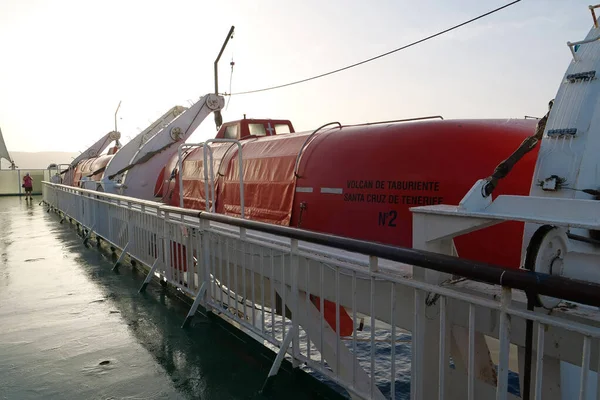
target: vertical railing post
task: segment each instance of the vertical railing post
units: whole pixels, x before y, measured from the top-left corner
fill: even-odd
[[[132,205],[131,201],[127,201],[127,217],[128,221],[127,228],[127,238],[126,243],[134,244],[132,245],[135,246],[135,241],[133,240],[134,230],[135,229],[132,209]]]
[[[298,254],[298,239],[291,239],[290,255],[291,277],[293,302],[292,313],[292,321],[293,327],[292,331],[287,334],[293,333],[294,337],[292,339],[292,353],[293,357],[292,362],[294,368],[299,368],[299,363],[297,357],[300,352],[299,349],[299,325],[298,321],[299,317],[299,308],[298,301],[299,303],[298,274],[299,263]],[[285,309],[283,313],[285,316]]]
[[[165,277],[169,283],[172,279],[171,272],[171,255],[170,257],[171,251],[170,245],[169,224],[169,211],[163,211],[163,245],[165,257],[164,262],[165,260]]]
[[[182,147],[186,145],[185,144],[181,144],[178,148],[178,163],[179,183],[178,181],[179,189],[179,194],[180,198],[179,207],[184,208],[183,178],[182,161]],[[165,173],[167,172],[166,170]]]
[[[140,227],[140,242],[138,247],[137,245],[137,250],[141,257],[147,257],[147,253],[146,249],[148,245],[148,237],[147,232],[150,231],[148,224],[148,217],[146,213],[146,208],[145,204],[141,204],[140,209],[140,217],[139,221]]]
[[[587,336],[584,336],[582,355],[582,360],[580,382],[580,387],[579,400],[586,400],[587,396],[586,395],[590,363],[591,341],[591,337]]]
[[[597,364],[596,385],[596,398],[597,400],[600,399],[600,355],[598,358]]]
[[[508,375],[510,344],[510,317],[507,310],[511,304],[512,298],[512,292],[511,288],[502,286],[500,318],[499,337],[500,341],[499,350],[498,377],[496,400],[506,400],[508,393]]]
[[[441,296],[439,302],[440,300],[440,336],[439,359],[439,367],[438,400],[444,400],[445,396],[445,376],[448,363],[446,355],[446,342],[447,338],[446,331],[446,309],[447,301],[445,296]]]
[[[204,281],[207,289],[209,289],[207,285],[211,285],[210,268],[210,242],[209,244],[210,236],[209,238],[210,233],[208,228],[210,227],[210,221],[205,219],[200,219],[200,225],[202,230],[201,235],[204,266]],[[208,294],[206,295],[205,306],[207,312],[212,310],[209,304]],[[211,293],[210,289],[205,291],[207,293]]]
[[[208,213],[210,210],[210,202],[211,200],[209,194],[209,172],[207,166],[208,159],[207,155],[208,147],[205,143],[203,146],[203,168],[205,183],[205,208]]]
[[[212,305],[214,301],[213,292],[209,286],[212,285],[211,280],[210,269],[211,256],[209,252],[211,248],[210,243],[210,233],[209,229],[210,225],[210,221],[200,218],[199,220],[198,229],[200,237],[202,250],[202,258],[204,266],[203,280],[197,293],[195,293],[195,299],[190,309],[182,326],[182,328],[187,327],[195,314],[199,305],[203,304],[206,311],[208,312],[212,312]],[[191,243],[191,239],[188,243],[188,251]],[[188,282],[188,287],[192,286]]]
[[[210,151],[211,162],[210,171],[213,180],[212,185],[213,206],[212,210],[214,213],[214,199],[215,195],[214,188],[214,173],[212,167],[212,162],[213,158],[212,153],[212,148],[208,146],[208,144],[215,143],[233,143],[237,145],[238,149],[238,162],[239,166],[238,170],[239,174],[240,190],[240,208],[241,206],[240,214],[242,219],[246,218],[245,217],[245,208],[243,174],[243,157],[242,153],[243,147],[239,140],[231,139],[210,139],[202,144],[205,146],[204,159],[205,166],[206,164],[206,151]],[[205,176],[205,180],[208,181],[208,174],[206,166],[204,170]],[[207,192],[206,196],[208,199],[208,185],[205,186]],[[206,211],[209,211],[208,207]]]
[[[195,279],[196,273],[198,277],[199,275],[197,270],[197,266],[194,260],[194,250],[196,246],[195,239],[195,234],[199,229],[193,228],[188,229],[188,233],[186,249],[186,258],[188,265],[187,270],[185,273],[185,278],[187,282],[188,287],[191,291],[193,293],[197,295],[200,292],[195,289],[201,285],[196,286]]]
[[[83,222],[82,218],[83,210],[83,206],[82,202],[81,195],[79,192],[75,197],[75,201],[76,207],[74,208],[75,214],[74,216],[75,220],[79,222],[79,221]]]
[[[536,368],[535,391],[535,400],[542,400],[543,369],[544,359],[544,350],[545,328],[544,324],[538,323],[538,330],[536,356]]]
[[[391,294],[390,298],[391,302],[391,314],[390,318],[391,332],[391,369],[390,367],[391,398],[394,398],[396,390],[395,388],[396,366],[396,284],[391,281]],[[353,343],[354,350],[353,352],[355,355],[354,360],[356,360],[356,356],[355,343]],[[356,294],[353,288],[354,297]],[[356,327],[354,327],[354,332],[356,331]],[[356,341],[356,337],[354,337],[354,341]],[[354,375],[356,372],[354,369]]]
[[[373,274],[379,272],[378,258],[374,256],[370,256],[369,259],[370,281],[370,325],[371,323],[370,331],[370,364],[371,368],[370,391],[370,395],[374,397],[375,389],[374,385],[375,379],[375,316],[374,318],[375,310],[375,279]],[[339,321],[336,329],[340,330]],[[336,309],[340,306],[337,304]]]
[[[468,336],[468,400],[475,400],[475,307],[473,304],[469,304],[469,313]]]
[[[414,317],[413,330],[411,336],[412,343],[411,356],[411,400],[423,400],[423,360],[424,356],[423,351],[423,343],[425,332],[425,319],[423,306],[425,301],[425,296],[422,290],[415,288],[414,295]]]
[[[242,147],[241,143],[237,142],[238,148],[238,159],[239,169],[240,191],[240,208],[241,206],[240,214],[242,219],[246,218],[245,217],[245,197],[244,193],[243,170],[243,162]]]
[[[113,204],[115,204],[111,201],[113,200],[107,199],[106,207],[106,211],[108,219],[107,234],[107,238],[105,238],[112,241],[114,240],[113,233],[113,220],[112,216]]]
[[[211,212],[215,212],[216,210],[216,200],[215,187],[216,181],[215,183],[214,166],[213,168],[214,162],[212,148],[208,146],[205,146],[210,152],[209,172],[210,180],[210,187],[211,197],[210,195],[211,203],[211,209],[210,207]]]

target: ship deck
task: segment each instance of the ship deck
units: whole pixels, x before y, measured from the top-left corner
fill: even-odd
[[[264,399],[260,390],[269,369],[269,362],[252,350],[239,334],[232,334],[220,325],[198,315],[188,329],[179,328],[188,310],[188,306],[156,285],[150,285],[144,294],[137,293],[145,276],[132,268],[121,268],[118,273],[112,272],[110,255],[95,248],[86,248],[72,226],[58,223],[59,217],[38,205],[41,197],[37,196],[29,204],[21,197],[0,197],[0,399],[140,398]],[[307,399],[325,398],[323,388],[310,385],[295,375],[281,375],[268,398]]]

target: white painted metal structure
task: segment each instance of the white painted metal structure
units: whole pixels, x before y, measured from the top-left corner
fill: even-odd
[[[148,140],[161,130],[165,128],[179,115],[187,109],[181,106],[174,106],[122,147],[110,160],[105,169],[103,179],[101,183],[103,190],[110,193],[117,193],[115,185],[120,185],[121,175],[117,172],[130,165],[134,156]],[[108,179],[109,176],[114,176],[111,180]]]
[[[595,197],[581,191],[585,189],[600,189],[600,102],[600,83],[596,76],[596,71],[600,71],[600,32],[594,15],[594,25],[584,40],[574,44],[568,43],[573,53],[573,58],[562,81],[550,114],[541,146],[530,193],[531,197],[540,197],[536,202],[540,211],[529,215],[536,216],[540,215],[540,223],[526,223],[523,251],[524,255],[534,234],[544,224],[550,223],[557,226],[547,233],[543,244],[554,245],[555,249],[542,256],[554,258],[557,248],[563,252],[557,256],[561,259],[552,266],[552,273],[589,281],[600,282],[600,272],[598,265],[600,258],[600,246],[567,237],[567,233],[590,238],[590,229],[597,229],[600,224],[598,210],[593,207],[597,201]],[[552,217],[557,199],[568,199],[561,204],[568,215],[564,223],[546,222],[547,216]],[[536,267],[550,273],[551,260],[540,260]],[[577,226],[580,222],[584,222],[589,226],[585,227]]]
[[[161,170],[172,156],[177,153],[179,145],[187,140],[203,120],[211,113],[224,107],[224,97],[213,94],[207,94],[199,99],[195,104],[180,114],[167,126],[163,128],[139,148],[127,165],[114,173],[122,176],[121,183],[117,188],[118,194],[149,200],[154,199],[154,192],[156,180]],[[110,180],[112,175],[104,174]],[[109,192],[109,185],[104,189]]]
[[[457,207],[445,206],[430,206],[414,208],[415,248],[449,254],[453,253],[452,242],[453,238],[472,231],[507,221],[525,221],[522,254],[523,266],[536,271],[596,283],[600,283],[600,243],[592,233],[600,229],[600,203],[595,193],[600,187],[600,86],[596,74],[600,67],[600,31],[594,10],[597,6],[590,6],[594,24],[584,41],[568,44],[573,58],[561,82],[545,128],[529,196],[499,196],[494,200],[483,191],[488,182],[484,179],[477,182]],[[595,334],[589,334],[582,344],[564,341],[572,353],[583,357],[584,370],[564,362],[559,362],[560,358],[545,355],[543,359],[544,398],[583,399],[600,399],[597,381],[600,376],[592,371],[598,371],[596,362],[589,363],[598,348]],[[561,299],[540,296],[541,305],[549,309],[556,309]],[[430,273],[425,276],[426,282],[439,283],[451,277],[442,274]],[[538,355],[536,366],[540,375],[542,357]],[[538,340],[543,340],[542,325],[538,325]],[[519,346],[519,358],[523,363],[524,349]],[[536,384],[536,397],[540,387]],[[594,314],[598,311],[594,309],[589,312]]]
[[[105,135],[96,142],[72,161],[69,168],[65,173],[63,179],[64,182],[72,182],[75,169],[78,163],[87,159],[99,156],[113,141],[118,141],[121,136],[120,132],[116,131],[111,131]]]
[[[269,233],[270,225],[174,207],[122,196],[45,183],[44,200],[48,206],[63,213],[99,236],[150,270],[146,282],[156,275],[195,300],[189,318],[200,305],[253,335],[266,345],[285,350],[297,366],[317,370],[345,388],[356,398],[387,399],[399,383],[410,381],[412,399],[514,399],[520,397],[507,393],[507,377],[509,366],[509,343],[521,350],[525,345],[525,317],[537,322],[536,360],[544,360],[544,367],[534,371],[537,399],[568,399],[555,390],[560,382],[558,360],[596,369],[599,361],[597,341],[600,337],[600,315],[597,309],[573,306],[556,308],[551,314],[546,310],[527,311],[523,291],[470,281],[450,280],[441,285],[426,282],[420,277],[431,271],[382,258],[341,250],[333,236],[330,245],[304,240],[300,229],[276,227],[290,233],[285,236]],[[357,326],[361,316],[366,323],[363,331],[355,330],[351,338],[339,338],[308,299],[312,294],[345,306]],[[272,313],[277,294],[296,317],[290,320]],[[499,357],[486,349],[499,341]],[[413,331],[411,357],[407,359],[409,333]],[[221,222],[238,221],[252,228]],[[520,367],[513,364],[511,370],[518,373]],[[418,213],[417,219],[430,214]],[[499,363],[498,374],[492,368]],[[448,362],[451,355],[454,368]],[[376,370],[376,380],[370,379]]]
[[[480,179],[457,206],[433,206],[414,208],[413,241],[416,250],[408,256],[406,250],[331,236],[173,207],[133,198],[44,183],[44,202],[65,215],[103,239],[125,253],[150,270],[145,286],[154,275],[194,299],[187,321],[200,305],[280,351],[269,375],[275,375],[283,356],[288,353],[295,367],[309,366],[345,388],[355,398],[381,399],[393,397],[397,382],[408,381],[406,347],[399,361],[398,340],[411,332],[410,367],[411,399],[520,399],[508,390],[509,369],[518,374],[522,392],[527,364],[531,366],[532,379],[529,393],[521,393],[521,398],[549,399],[600,399],[600,344],[600,274],[598,270],[598,248],[591,230],[600,230],[600,203],[575,190],[600,188],[598,123],[598,84],[594,75],[600,62],[600,31],[592,8],[595,23],[586,40],[570,45],[574,56],[560,88],[546,126],[530,197],[500,196],[493,200],[483,192],[488,182]],[[456,256],[453,237],[509,220],[526,222],[522,258],[532,260],[531,269],[595,282],[586,286],[599,293],[587,306],[541,296],[543,306],[528,311],[527,295],[502,279],[518,272],[500,270],[499,285],[486,284],[452,275],[428,253],[429,262],[418,261],[427,251]],[[351,338],[340,338],[309,299],[313,296],[326,299],[345,306],[356,323],[362,316],[368,324],[364,332],[355,329]],[[533,321],[535,333],[532,337],[533,363],[526,362],[527,320]],[[291,309],[292,319],[275,315],[276,297]],[[532,288],[538,289],[542,275],[520,274],[532,278]],[[150,143],[146,155],[166,144]],[[489,266],[473,264],[473,269],[490,270]],[[559,278],[564,285],[582,285]],[[415,260],[413,266],[398,261]],[[377,341],[383,330],[386,341]],[[451,263],[456,257],[439,258]],[[546,290],[540,294],[559,293]],[[195,108],[199,114],[205,107]]]

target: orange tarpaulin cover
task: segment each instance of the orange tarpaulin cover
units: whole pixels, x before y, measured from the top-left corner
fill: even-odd
[[[288,226],[291,220],[296,181],[294,170],[297,156],[308,134],[295,134],[293,135],[265,137],[259,140],[249,139],[241,141],[243,159],[242,176],[244,192],[244,207],[245,217],[252,220]],[[237,144],[211,144],[213,152],[212,166],[215,179],[214,186],[216,201],[216,213],[239,217],[241,213],[240,196],[240,170]],[[199,148],[190,152],[183,162],[181,175],[183,183],[184,207],[205,210],[205,178],[203,149]],[[344,308],[339,306],[340,316],[340,336],[352,335],[353,322]],[[336,331],[336,304],[325,299],[323,312],[325,320]],[[175,184],[169,204],[179,205],[179,186]],[[320,297],[310,296],[313,303],[320,310]],[[209,170],[209,193],[212,184]],[[210,159],[206,159],[210,169]],[[176,167],[170,164],[171,169]]]
[[[245,216],[252,220],[288,226],[290,224],[295,186],[294,167],[298,153],[307,135],[294,135],[293,137],[275,136],[257,140],[249,139],[241,141],[243,148],[242,153],[243,157],[242,180],[243,178]],[[215,178],[216,212],[233,216],[241,216],[238,150],[237,144],[212,144],[213,156],[213,170]],[[183,168],[184,204],[185,208],[205,209],[205,187],[203,149],[199,148],[191,152],[183,163]],[[175,186],[171,203],[179,206],[179,188]],[[209,191],[211,191],[211,181],[209,177]]]
[[[264,138],[258,141],[250,141],[243,144],[243,175],[245,216],[254,220],[288,226],[291,218],[295,187],[294,167],[298,153],[307,135],[295,135]],[[217,204],[217,212],[233,216],[241,216],[239,173],[239,163],[236,149],[231,156],[227,169],[219,185],[219,194]]]

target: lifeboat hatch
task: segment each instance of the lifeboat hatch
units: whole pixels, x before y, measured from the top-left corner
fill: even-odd
[[[261,119],[245,119],[225,123],[221,126],[215,138],[240,140],[250,137],[259,137],[286,134],[295,132],[291,121],[287,120]]]

